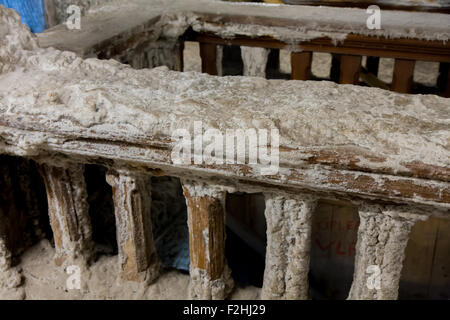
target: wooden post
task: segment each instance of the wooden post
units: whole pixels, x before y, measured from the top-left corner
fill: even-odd
[[[411,93],[412,90],[415,61],[413,60],[399,59],[395,59],[393,78],[391,88],[391,90],[396,92],[403,93]]]
[[[307,80],[311,79],[311,68],[312,56],[312,52],[291,52],[291,80]]]
[[[151,178],[137,173],[126,171],[109,171],[107,175],[107,182],[111,185],[113,192],[117,233],[117,238],[119,254],[119,261],[122,279],[130,281],[144,281],[149,283],[154,281],[159,276],[160,266],[160,262],[156,250],[153,238],[151,222]]]
[[[339,84],[357,84],[359,80],[359,74],[361,62],[361,56],[349,55],[342,55],[340,62],[340,69]]]
[[[311,220],[312,214],[316,206],[316,199],[306,196],[302,197],[296,196],[265,194],[266,200],[267,241],[266,264],[264,275],[264,281],[261,296],[264,299],[308,299],[308,277],[310,257],[311,237]]]
[[[200,55],[202,62],[202,71],[203,73],[207,73],[211,75],[218,75],[217,60],[217,45],[215,44],[200,42]]]
[[[397,300],[399,283],[404,257],[404,253],[408,240],[410,230],[417,220],[426,220],[427,216],[409,212],[400,208],[364,204],[359,208],[360,222],[356,247],[355,266],[354,276],[352,285],[348,299],[365,300]]]
[[[190,251],[190,295],[192,299],[225,299],[230,292],[234,285],[231,277],[231,273],[227,265],[225,257],[225,197],[226,193],[218,187],[212,186],[197,182],[184,180],[183,183],[183,189],[187,202]]]
[[[71,260],[79,258],[88,261],[92,253],[93,244],[92,241],[92,229],[88,210],[87,193],[84,177],[84,164],[70,164],[68,163],[61,167],[58,167],[47,164],[40,164],[39,169],[46,187],[51,228],[53,232],[56,254],[55,262],[59,267],[67,260]]]

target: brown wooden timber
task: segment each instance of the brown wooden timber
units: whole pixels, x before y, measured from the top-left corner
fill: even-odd
[[[339,84],[357,84],[359,79],[359,72],[361,64],[361,56],[351,55],[342,55],[340,61],[340,67]]]
[[[183,187],[185,196],[187,200],[190,250],[190,257],[191,269],[200,269],[206,271],[212,281],[218,279],[222,276],[225,266],[225,224],[224,209],[221,200],[207,195],[203,196],[191,196],[187,187]]]
[[[202,62],[202,72],[205,73],[212,75],[218,75],[217,64],[217,45],[213,43],[201,42],[200,43],[200,54]]]
[[[291,80],[307,80],[311,79],[311,68],[312,56],[312,52],[291,52]]]
[[[414,60],[396,59],[395,62],[394,69],[393,78],[391,86],[391,90],[396,92],[403,93],[409,93],[412,91],[414,70],[415,62]]]

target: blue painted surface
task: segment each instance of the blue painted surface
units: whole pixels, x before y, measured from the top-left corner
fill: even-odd
[[[21,17],[22,23],[26,24],[30,28],[32,32],[37,33],[42,32],[45,28],[45,20],[43,4],[43,0],[0,0],[0,4],[1,4],[8,8],[12,8],[18,12]]]

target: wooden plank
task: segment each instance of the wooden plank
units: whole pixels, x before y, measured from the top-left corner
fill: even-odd
[[[359,79],[359,72],[361,64],[361,56],[347,55],[342,55],[341,57],[339,83],[342,84],[357,84]]]
[[[312,52],[291,52],[291,80],[307,80],[311,79],[311,68],[312,56]]]
[[[213,43],[200,42],[200,54],[202,61],[202,71],[203,73],[207,73],[211,75],[218,75],[217,64],[217,45]]]
[[[413,79],[415,62],[414,60],[396,59],[395,62],[394,69],[393,78],[391,86],[391,90],[401,93],[411,93],[413,84]]]

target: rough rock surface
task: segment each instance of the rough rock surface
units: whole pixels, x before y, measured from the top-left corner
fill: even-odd
[[[449,167],[449,99],[428,95],[402,95],[378,89],[322,82],[265,80],[245,77],[216,77],[190,72],[182,73],[169,71],[164,67],[147,70],[134,70],[113,60],[103,61],[92,59],[83,60],[72,53],[50,49],[37,49],[36,40],[25,27],[18,23],[16,14],[2,7],[0,14],[2,34],[0,52],[0,110],[3,124],[17,126],[21,123],[29,128],[41,128],[66,135],[116,139],[126,136],[129,141],[146,140],[154,136],[170,138],[176,128],[192,129],[194,121],[201,119],[204,127],[215,128],[220,130],[240,128],[277,128],[280,132],[280,146],[303,150],[319,149],[328,146],[350,146],[385,161],[380,162],[364,159],[366,168],[392,167],[396,170],[407,170],[401,163],[416,161],[431,165]],[[44,135],[41,141],[21,141],[24,150],[36,148],[46,140]],[[283,159],[279,162],[302,163],[302,158]],[[9,146],[2,146],[5,151]]]

